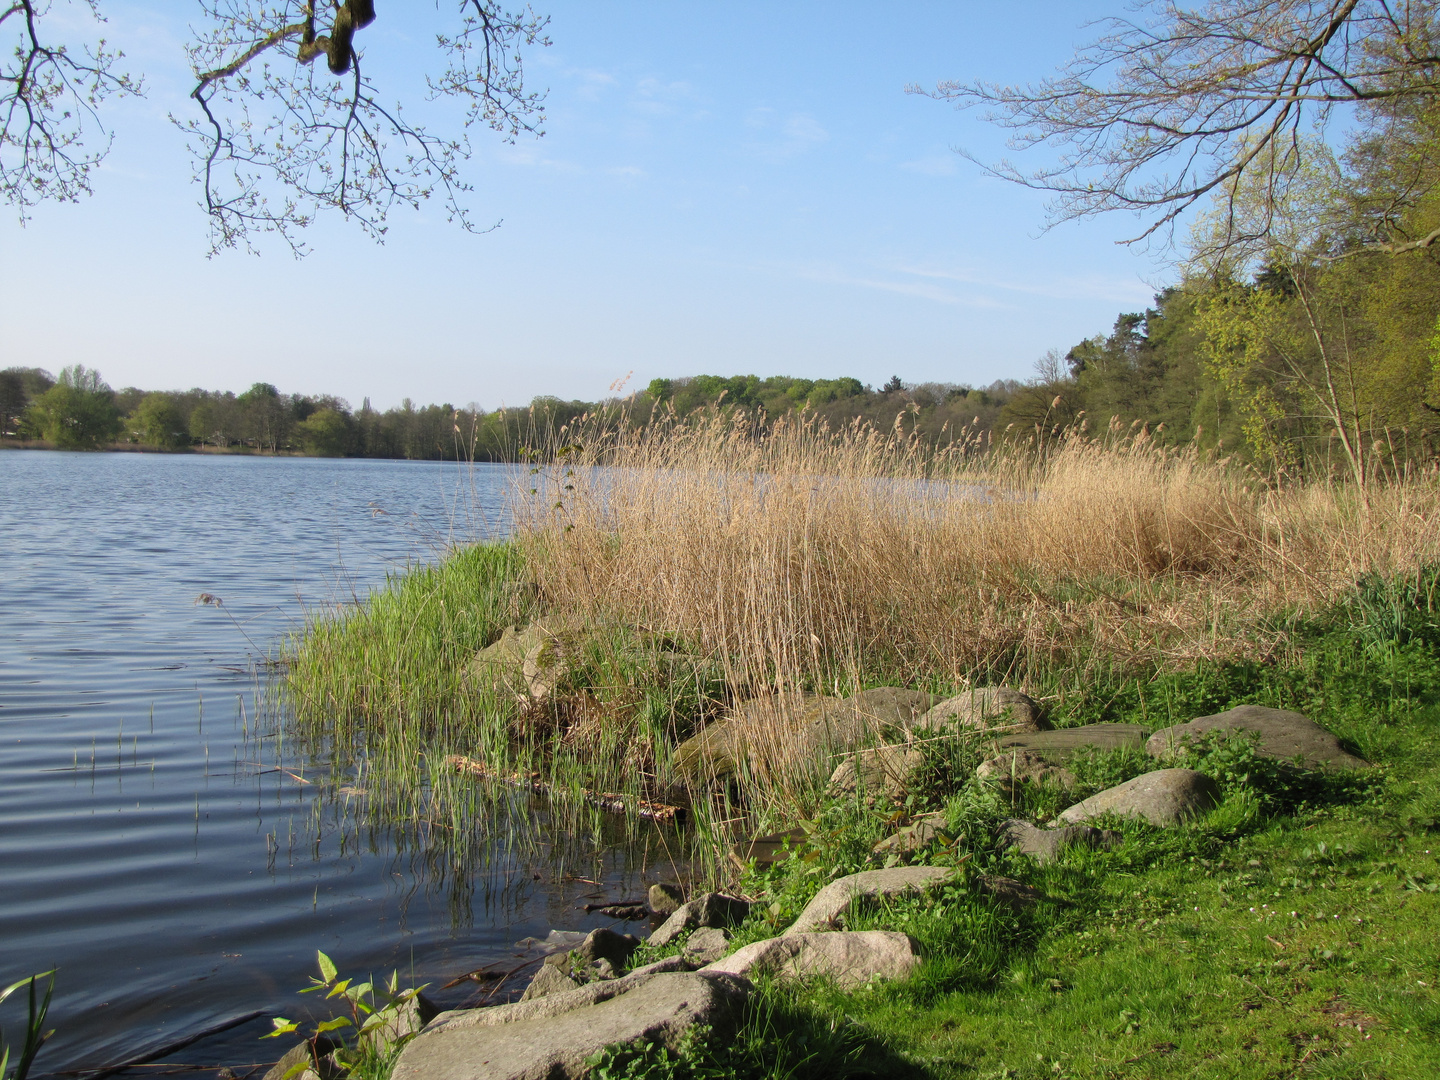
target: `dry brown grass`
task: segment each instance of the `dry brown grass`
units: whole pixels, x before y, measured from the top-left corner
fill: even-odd
[[[1100,440],[1074,435],[1041,447],[986,448],[971,438],[937,453],[900,433],[858,428],[833,433],[802,420],[761,429],[742,416],[712,414],[696,422],[663,421],[641,430],[571,430],[569,447],[536,475],[535,493],[522,496],[522,535],[543,595],[555,607],[680,634],[723,660],[736,686],[843,690],[876,678],[939,686],[963,684],[980,674],[1023,676],[1033,662],[1128,665],[1263,653],[1275,646],[1267,619],[1327,603],[1364,571],[1409,569],[1440,554],[1440,490],[1433,476],[1375,488],[1367,512],[1349,488],[1329,483],[1273,490],[1231,466],[1160,448],[1145,436],[1113,431]]]

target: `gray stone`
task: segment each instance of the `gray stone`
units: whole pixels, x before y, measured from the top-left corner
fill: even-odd
[[[1075,785],[1075,777],[1069,770],[1052,765],[1041,755],[1032,751],[1017,748],[1000,754],[981,763],[976,770],[976,776],[983,782],[993,784],[1012,796],[1023,783],[1051,785],[1068,790]]]
[[[750,755],[753,743],[777,736],[788,738],[808,720],[823,699],[813,694],[795,692],[760,696],[736,704],[726,716],[712,722],[695,735],[676,746],[672,761],[680,775],[693,779],[732,776]]]
[[[922,892],[940,885],[953,876],[952,868],[922,867],[902,867],[862,872],[837,879],[821,889],[782,936],[791,936],[835,927],[854,902],[875,900]]]
[[[575,951],[577,958],[584,963],[591,964],[603,959],[608,961],[616,968],[623,967],[631,954],[640,944],[640,940],[633,935],[621,934],[607,928],[601,927],[593,930],[588,934],[585,940]]]
[[[963,692],[936,705],[917,719],[910,727],[938,731],[981,731],[1000,730],[1018,733],[1024,733],[1048,730],[1051,725],[1043,716],[1040,706],[1025,694],[1006,687],[984,687]]]
[[[725,930],[715,927],[702,927],[694,931],[687,940],[682,950],[686,957],[698,964],[708,964],[724,956],[728,948],[729,937]]]
[[[572,990],[558,991],[539,998],[484,1008],[453,1010],[442,1013],[426,1026],[425,1032],[461,1027],[492,1026],[555,1016],[602,1002],[641,986],[661,973],[692,971],[695,965],[684,956],[672,956],[639,968],[620,978],[585,983]]]
[[[263,1080],[283,1080],[298,1066],[305,1066],[301,1070],[293,1073],[290,1080],[294,1080],[303,1074],[315,1077],[311,1047],[309,1041],[304,1041],[290,1048],[265,1074]]]
[[[830,977],[840,988],[854,988],[875,979],[903,979],[915,971],[921,961],[915,940],[904,933],[886,931],[789,934],[753,943],[702,969],[702,973],[727,973],[752,978],[768,975],[778,978]]]
[[[1077,824],[1104,814],[1114,814],[1121,817],[1138,816],[1157,826],[1171,826],[1213,808],[1219,802],[1220,792],[1214,781],[1203,774],[1189,769],[1163,769],[1145,774],[1095,795],[1063,811],[1056,820],[1063,824]]]
[[[823,763],[828,755],[853,750],[888,730],[902,730],[915,722],[937,699],[934,695],[887,686],[859,692],[847,699],[795,692],[759,696],[737,704],[730,712],[675,748],[673,761],[678,772],[692,779],[733,775],[743,762],[767,759],[771,750],[783,747],[783,757],[789,760],[810,755]]]
[[[1055,730],[1002,736],[996,741],[1000,751],[1015,750],[1028,751],[1054,764],[1060,763],[1077,751],[1087,749],[1106,751],[1132,749],[1138,751],[1143,749],[1148,730],[1141,725],[1105,723]]]
[[[879,841],[871,850],[876,854],[909,854],[922,848],[940,835],[946,827],[946,813],[942,811],[919,816],[890,836]]]
[[[1022,854],[1029,855],[1042,864],[1059,859],[1066,847],[1074,846],[1095,849],[1109,849],[1119,844],[1123,838],[1119,833],[1086,825],[1073,825],[1057,828],[1042,828],[1020,819],[1012,819],[1003,823],[997,830],[997,836],[1004,843],[1018,848]]]
[[[609,1045],[645,1040],[675,1047],[686,1030],[699,1023],[723,1030],[733,1024],[751,984],[730,975],[674,972],[656,976],[622,994],[558,1014],[487,1025],[432,1026],[404,1047],[394,1067],[391,1080],[577,1080],[587,1072],[585,1060]],[[563,994],[540,1000],[553,1001]]]
[[[889,731],[901,732],[914,725],[915,721],[941,700],[938,695],[892,687],[882,687],[863,691],[844,699],[820,699],[800,731],[800,739],[806,748],[836,752],[848,752]]]
[[[545,963],[538,970],[525,990],[520,1000],[524,1002],[577,988],[580,984],[568,976],[561,967]]]
[[[1313,769],[1344,768],[1369,768],[1369,762],[1344,750],[1336,736],[1300,713],[1252,705],[1242,705],[1218,714],[1200,717],[1156,732],[1147,742],[1146,749],[1151,756],[1162,759],[1170,758],[1188,742],[1208,732],[1249,732],[1258,736],[1257,752],[1265,756],[1291,761],[1298,759],[1302,766]]]
[[[648,937],[648,944],[659,947],[668,945],[685,932],[700,927],[713,927],[728,928],[743,922],[749,912],[750,905],[747,901],[717,893],[706,893],[682,905],[659,927]]]
[[[925,761],[920,751],[901,745],[875,748],[861,751],[848,757],[837,766],[830,778],[830,784],[837,794],[854,794],[858,792],[893,799],[903,798],[913,777]]]
[[[659,916],[670,916],[684,901],[684,894],[677,885],[661,883],[650,885],[647,898],[647,905],[652,913]]]

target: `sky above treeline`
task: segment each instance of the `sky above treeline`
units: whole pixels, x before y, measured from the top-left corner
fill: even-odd
[[[529,85],[548,90],[546,136],[506,145],[488,131],[475,132],[468,206],[495,231],[471,236],[448,224],[439,206],[395,210],[383,246],[334,218],[308,231],[313,253],[297,261],[279,239],[262,241],[260,256],[232,251],[207,259],[207,229],[183,136],[166,117],[191,115],[189,74],[182,47],[199,12],[195,4],[102,2],[109,38],[147,78],[148,97],[107,105],[115,147],[81,204],[41,206],[23,228],[9,208],[0,223],[0,366],[95,366],[114,387],[242,389],[265,380],[288,392],[332,393],[385,408],[405,398],[495,408],[545,394],[592,400],[663,377],[743,373],[980,383],[1029,376],[1040,355],[1109,328],[1119,310],[1140,310],[1172,273],[1159,258],[1115,244],[1136,226],[1123,217],[1044,230],[1044,197],[986,177],[955,148],[992,160],[1004,154],[1004,133],[942,102],[904,91],[948,78],[1027,82],[1047,76],[1098,31],[1085,22],[1127,10],[1122,2],[777,3],[535,2],[551,19],[552,46],[527,56]],[[446,114],[422,99],[434,32],[454,23],[453,5],[380,0],[378,20],[357,39],[382,94],[442,128]],[[55,18],[81,19],[77,5],[55,0]]]

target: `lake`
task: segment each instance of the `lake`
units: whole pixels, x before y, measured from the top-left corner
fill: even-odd
[[[365,796],[326,780],[324,765],[291,740],[267,690],[267,660],[316,607],[359,600],[390,573],[442,555],[449,544],[504,535],[506,487],[526,470],[497,465],[227,456],[0,451],[0,882],[0,985],[53,966],[59,969],[49,1023],[58,1030],[31,1074],[89,1074],[232,1025],[163,1057],[174,1067],[129,1070],[136,1077],[273,1061],[291,1040],[259,1042],[273,1015],[304,1016],[313,998],[297,998],[323,949],[346,975],[400,974],[435,987],[473,969],[535,955],[515,946],[523,938],[614,923],[580,909],[586,901],[642,895],[646,849],[590,836],[564,837],[565,863],[476,826],[486,857],[459,863],[425,850],[412,835],[361,824],[352,801]],[[513,794],[511,807],[540,834],[555,829],[541,800]],[[443,1005],[473,1002],[484,990],[470,981],[437,995]],[[12,998],[0,1018],[12,1040],[24,1015]],[[494,1000],[524,988],[522,976]]]

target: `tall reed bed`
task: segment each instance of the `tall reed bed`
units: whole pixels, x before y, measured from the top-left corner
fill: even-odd
[[[936,450],[901,432],[855,427],[833,432],[805,419],[762,426],[718,411],[697,422],[660,421],[647,427],[571,430],[563,460],[547,469],[517,512],[528,563],[547,605],[684,635],[723,663],[732,685],[747,688],[841,690],[882,679],[946,688],[975,679],[1027,678],[1040,669],[1070,669],[1079,680],[1096,664],[1130,666],[1266,653],[1277,645],[1276,619],[1327,603],[1365,572],[1412,570],[1440,551],[1440,492],[1433,477],[1394,483],[1373,493],[1367,508],[1342,484],[1273,488],[1224,463],[1159,447],[1144,434],[1112,430],[1100,439],[1074,433],[1043,444],[985,446],[965,437]]]
[[[459,835],[478,812],[473,782],[439,766],[450,752],[468,755],[494,774],[533,773],[579,812],[587,790],[693,803],[704,836],[719,837],[730,818],[791,817],[813,805],[824,767],[795,757],[794,723],[816,694],[842,697],[864,687],[891,684],[940,692],[1004,681],[1043,697],[1106,679],[1231,658],[1265,659],[1288,648],[1287,620],[1328,605],[1366,573],[1407,573],[1440,559],[1440,489],[1433,476],[1393,482],[1360,499],[1344,484],[1271,487],[1232,465],[1157,446],[1142,429],[992,446],[966,434],[937,449],[904,433],[856,426],[834,431],[803,418],[763,424],[734,411],[639,426],[587,420],[561,432],[511,499],[517,531],[509,543],[458,549],[446,562],[399,577],[362,607],[320,615],[295,644],[289,687],[299,724],[314,739],[362,749],[371,771],[391,774],[375,804],[396,818],[424,816]],[[750,696],[763,700],[741,789],[707,783],[686,792],[669,755],[698,726]],[[476,673],[476,653],[527,622],[541,625],[563,655],[562,675],[542,692]]]

